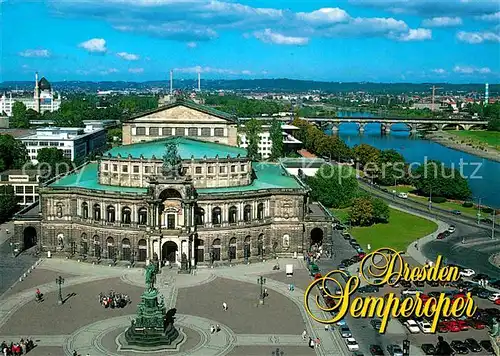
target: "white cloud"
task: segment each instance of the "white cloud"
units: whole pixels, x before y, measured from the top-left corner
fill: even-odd
[[[116,54],[119,57],[125,60],[131,61],[135,61],[139,59],[139,56],[135,54],[124,52],[120,52]]]
[[[479,68],[471,66],[462,66],[456,65],[453,70],[455,73],[464,74],[489,74],[491,73],[491,69],[487,67],[483,67]]]
[[[461,31],[457,33],[457,39],[460,41],[465,42],[471,44],[479,44],[485,42],[500,42],[500,35],[493,32],[469,32]]]
[[[448,72],[446,70],[441,68],[436,68],[438,69],[433,69],[430,71],[436,74],[444,74]]]
[[[236,70],[223,68],[219,68],[207,66],[201,67],[203,66],[196,66],[192,67],[176,68],[175,67],[174,72],[185,73],[193,74],[194,73],[207,73],[216,74],[237,75],[250,75],[253,73],[248,70]]]
[[[339,8],[323,8],[310,12],[300,12],[296,14],[297,18],[303,20],[310,22],[323,24],[332,23],[338,23],[347,21],[350,17],[347,12]]]
[[[189,42],[186,44],[188,48],[195,48],[197,47],[197,43],[195,42]]]
[[[27,49],[19,53],[19,55],[22,57],[32,57],[45,58],[49,58],[51,55],[50,51],[46,49]]]
[[[94,38],[83,42],[79,44],[79,48],[80,47],[92,53],[105,53],[107,50],[106,46],[106,42],[104,39],[100,38]]]
[[[128,71],[130,73],[139,74],[144,72],[144,68],[129,68]]]
[[[436,17],[429,19],[425,19],[422,23],[423,26],[430,27],[453,27],[457,26],[462,25],[463,21],[460,17]]]
[[[496,22],[500,21],[500,11],[496,11],[498,12],[487,14],[485,14],[480,16],[476,16],[475,19],[483,21],[492,22]]]
[[[420,28],[416,29],[409,29],[408,33],[403,33],[395,36],[393,37],[397,40],[406,42],[411,41],[419,41],[428,40],[432,39],[432,31],[428,29]]]
[[[108,68],[110,69],[103,70],[99,72],[102,75],[106,75],[119,72],[119,70],[115,68]]]
[[[268,28],[263,31],[254,32],[255,37],[263,42],[268,43],[283,45],[305,45],[309,42],[309,38],[305,37],[286,36],[280,33],[275,32]]]

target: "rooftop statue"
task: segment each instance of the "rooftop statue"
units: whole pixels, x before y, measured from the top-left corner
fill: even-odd
[[[150,262],[147,267],[145,273],[145,281],[147,290],[150,291],[155,289],[154,285],[156,281],[156,276],[157,272],[156,267],[153,263]]]
[[[180,175],[181,169],[181,164],[182,160],[178,152],[178,143],[176,139],[169,140],[165,145],[165,152],[163,156],[163,168],[162,166],[163,175],[169,177],[175,177]]]

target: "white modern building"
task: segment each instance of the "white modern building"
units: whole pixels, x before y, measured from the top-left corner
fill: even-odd
[[[262,131],[259,135],[260,139],[258,146],[258,152],[264,160],[270,157],[272,148],[272,142],[270,134],[270,125],[261,125]],[[299,149],[302,143],[302,142],[293,137],[292,132],[299,129],[295,126],[287,124],[282,124],[281,128],[283,136],[283,142],[285,151],[289,151]],[[238,133],[239,139],[239,147],[247,149],[248,145],[248,142],[243,129],[242,131]]]
[[[44,76],[38,81],[38,72],[35,75],[35,84],[33,96],[19,96],[15,93],[10,92],[8,96],[4,93],[0,98],[0,117],[3,113],[8,116],[12,116],[12,109],[15,102],[22,102],[26,107],[26,109],[32,109],[40,113],[47,111],[52,112],[58,110],[61,104],[61,94],[53,91],[50,84]]]
[[[19,198],[19,205],[26,206],[31,204],[38,200],[39,186],[39,177],[36,170],[31,170],[27,171],[21,170],[8,170],[0,173],[0,186],[9,185],[13,187],[15,195]]]
[[[28,150],[28,154],[33,164],[38,164],[37,157],[39,149],[47,147],[56,147],[64,152],[64,156],[74,161],[82,159],[93,152],[98,152],[102,150],[106,147],[107,137],[107,131],[104,126],[106,124],[95,121],[84,122],[87,126],[84,128],[60,127],[50,127],[38,128],[35,134],[33,134],[16,138],[23,142]]]

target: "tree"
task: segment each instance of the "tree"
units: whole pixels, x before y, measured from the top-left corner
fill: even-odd
[[[318,170],[314,177],[307,177],[307,183],[311,189],[311,196],[313,200],[319,201],[324,205],[328,207],[338,208],[342,208],[350,205],[358,192],[358,183],[354,171],[349,168],[351,167],[332,165],[323,165]]]
[[[2,185],[0,188],[0,223],[2,223],[11,217],[17,208],[18,199],[15,195],[13,186],[7,185]]]
[[[29,123],[30,120],[36,120],[40,119],[41,116],[40,113],[32,109],[28,109],[26,112],[26,116]]]
[[[247,156],[253,160],[256,160],[260,158],[258,152],[258,145],[260,141],[260,137],[259,135],[262,129],[260,121],[254,118],[250,120],[245,124],[244,130],[248,144],[247,149]]]
[[[416,189],[423,195],[428,196],[432,194],[434,196],[439,196],[452,199],[469,199],[472,193],[467,180],[462,176],[458,170],[445,167],[440,161],[429,161],[426,163],[421,165],[411,172],[412,176],[412,182]]]
[[[349,219],[352,225],[367,226],[372,225],[373,221],[373,217],[374,215],[372,202],[369,197],[362,197],[354,199],[353,203],[349,212]]]
[[[25,145],[20,141],[16,140],[13,136],[9,135],[0,135],[0,172],[10,169],[20,169],[29,162],[29,157]]]
[[[271,155],[271,160],[276,160],[281,157],[283,157],[284,153],[283,135],[281,127],[281,123],[275,119],[271,122],[270,131],[270,137],[272,142]]]
[[[371,198],[372,205],[373,209],[373,216],[374,222],[388,222],[389,220],[390,215],[390,211],[389,207],[387,203],[381,199],[377,198]]]
[[[43,170],[45,174],[42,174],[45,179],[49,179],[61,174],[63,174],[71,170],[72,166],[71,160],[65,157],[63,151],[57,148],[53,147],[44,147],[38,151],[37,158],[39,167],[41,171]]]
[[[21,102],[15,101],[12,107],[12,117],[10,121],[10,126],[14,128],[29,128],[30,126],[25,104]]]
[[[392,149],[380,151],[378,166],[379,166],[378,175],[376,179],[377,183],[388,186],[389,185],[405,183],[406,181],[406,166],[404,157],[399,153]]]
[[[120,142],[122,141],[122,129],[120,128],[112,128],[107,131],[107,142],[110,143],[116,142],[115,139],[116,137],[117,139],[117,141]]]
[[[375,164],[379,162],[380,158],[381,151],[373,146],[366,144],[361,144],[354,147],[353,152],[354,158],[364,167],[370,162]]]

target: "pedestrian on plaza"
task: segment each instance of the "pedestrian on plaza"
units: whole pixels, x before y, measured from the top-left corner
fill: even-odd
[[[327,324],[326,323],[324,329],[325,327],[325,331],[329,331],[329,325]]]
[[[215,327],[216,326],[212,325],[211,324],[210,329],[211,334],[213,334],[215,331]]]
[[[304,339],[305,341],[307,334],[307,330],[306,332],[305,328],[302,334],[303,341]]]
[[[315,347],[315,343],[313,339],[311,338],[309,338],[309,346],[310,348],[314,348]]]
[[[418,245],[416,242],[414,245],[414,247],[418,252]]]
[[[76,350],[73,351],[73,356],[78,356],[78,354]]]
[[[226,302],[223,302],[222,306],[224,311],[227,311],[228,307]]]
[[[217,324],[216,327],[215,331],[218,332],[222,331],[221,330],[221,328],[219,324]]]
[[[294,291],[294,284],[291,284],[291,291]]]
[[[267,288],[264,288],[264,297],[267,297],[268,296],[268,292]]]
[[[315,343],[315,347],[319,347],[320,345],[320,339],[318,338],[316,338]]]

